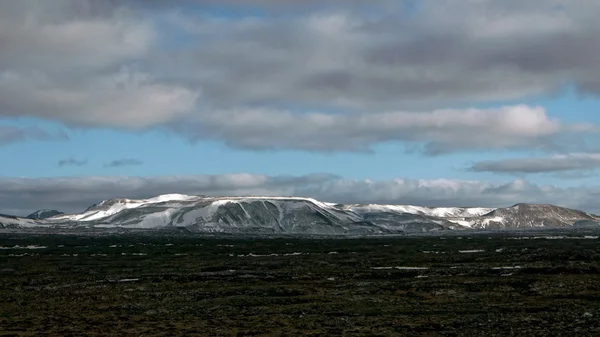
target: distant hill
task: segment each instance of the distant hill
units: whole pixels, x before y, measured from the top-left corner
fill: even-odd
[[[64,214],[65,213],[55,210],[42,209],[32,213],[27,216],[26,217],[26,218],[31,219],[44,219],[52,217],[58,215]]]

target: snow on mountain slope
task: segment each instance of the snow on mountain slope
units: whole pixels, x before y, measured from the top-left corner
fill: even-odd
[[[85,212],[77,214],[67,215],[69,214],[55,216],[50,219],[54,221],[62,221],[66,220],[71,221],[91,221],[98,220],[109,217],[122,211],[128,209],[148,206],[154,204],[163,203],[171,201],[176,202],[178,201],[183,202],[198,199],[202,197],[177,194],[168,194],[166,195],[160,195],[152,198],[135,200],[131,199],[113,199],[105,200],[88,208]]]
[[[350,211],[338,209],[332,205],[308,198],[282,197],[234,197],[230,198],[186,196],[176,195],[175,197],[165,196],[142,200],[116,199],[104,201],[89,208],[80,214],[56,216],[47,220],[52,223],[59,223],[65,221],[76,221],[82,225],[94,227],[159,228],[169,226],[188,227],[203,231],[214,232],[235,231],[305,233],[323,233],[332,234],[366,230],[361,226],[347,227],[351,224],[362,221],[362,217]],[[382,231],[374,227],[375,231]]]
[[[385,212],[396,213],[404,213],[429,216],[445,218],[452,217],[472,217],[484,215],[494,210],[494,208],[468,207],[429,207],[406,205],[389,205],[367,204],[357,204],[353,205],[344,205],[343,207],[356,213],[360,214]]]
[[[518,204],[505,208],[499,208],[483,216],[471,219],[467,219],[471,227],[476,228],[529,228],[542,227],[549,228],[573,226],[576,222],[583,221],[597,221],[599,217],[595,215],[587,213],[577,210],[544,204]]]
[[[600,217],[579,211],[551,205],[518,204],[507,208],[424,207],[407,205],[345,204],[328,203],[309,198],[295,197],[212,197],[169,194],[146,199],[112,199],[103,201],[78,214],[61,214],[42,220],[0,216],[0,228],[19,228],[38,227],[71,228],[87,227],[92,228],[129,228],[148,229],[181,227],[191,231],[202,232],[251,233],[328,234],[382,234],[464,229],[501,228],[556,227],[572,226],[576,223],[598,223]]]
[[[17,217],[5,215],[0,215],[0,228],[26,228],[43,227],[47,227],[50,225],[43,221]]]
[[[295,197],[201,197],[178,195],[166,195],[144,200],[115,199],[103,201],[89,208],[81,214],[65,215],[50,218],[50,222],[75,221],[85,225],[101,227],[156,228],[171,226],[190,227],[209,232],[234,231],[247,231],[332,234],[354,232],[382,233],[449,229],[458,225],[440,218],[461,215],[471,216],[488,212],[490,209],[476,208],[433,208],[399,205],[344,205],[322,202],[311,198]]]

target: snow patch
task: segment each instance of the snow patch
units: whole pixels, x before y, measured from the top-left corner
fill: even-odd
[[[465,218],[481,216],[494,210],[494,208],[489,208],[475,207],[471,208],[463,207],[430,207],[407,205],[388,205],[369,204],[365,205],[344,205],[346,209],[348,209],[359,214],[380,212],[403,213],[422,215],[445,218]]]
[[[45,249],[48,247],[46,246],[40,246],[34,245],[22,246],[16,245],[12,247],[0,246],[0,249],[6,250],[9,249],[28,249],[32,250],[39,249]]]
[[[502,267],[494,267],[491,269],[498,270],[506,270],[519,269],[523,268],[520,266],[506,266]]]
[[[430,269],[427,267],[416,267],[400,266],[396,266],[395,269],[402,270],[425,270]]]
[[[389,266],[385,266],[383,267],[371,267],[371,269],[376,270],[389,270],[393,269],[402,270],[426,270],[430,268],[426,267],[420,267],[402,266],[397,266],[393,267]]]

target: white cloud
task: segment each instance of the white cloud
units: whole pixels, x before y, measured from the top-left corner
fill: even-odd
[[[194,108],[199,92],[176,84],[162,83],[155,80],[151,74],[138,69],[136,64],[156,48],[156,31],[151,20],[120,8],[97,8],[96,2],[67,0],[51,1],[35,1],[25,0],[17,2],[0,2],[0,114],[1,115],[19,117],[38,117],[56,120],[75,125],[120,127],[138,129],[160,124],[188,113]]]
[[[147,75],[123,69],[119,72],[93,79],[76,86],[56,86],[56,82],[44,76],[26,76],[8,73],[0,74],[0,110],[11,116],[32,116],[58,120],[76,125],[117,127],[133,129],[140,129],[161,124],[190,112],[194,107],[198,94],[181,87],[156,83]]]
[[[568,134],[575,130],[581,132],[586,130],[579,125],[565,124],[548,116],[543,108],[520,105],[491,109],[438,110],[418,113],[402,112],[348,114],[298,113],[268,109],[240,109],[224,111],[212,111],[198,117],[196,123],[175,126],[176,130],[186,134],[193,139],[216,139],[226,141],[230,146],[253,149],[297,149],[327,151],[368,151],[373,145],[384,142],[397,141],[419,144],[424,144],[426,153],[434,154],[467,150],[532,148],[547,149],[556,146],[555,142],[563,134]],[[592,127],[586,132],[594,132]]]

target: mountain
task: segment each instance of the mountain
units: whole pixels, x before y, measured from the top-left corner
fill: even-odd
[[[470,217],[484,215],[494,210],[494,208],[466,207],[429,207],[406,205],[391,205],[369,204],[351,204],[347,205],[340,205],[340,207],[350,210],[359,214],[380,213],[405,214],[423,215],[426,216],[447,218],[448,217]]]
[[[51,223],[75,222],[80,225],[104,228],[116,227],[139,228],[183,227],[204,232],[226,232],[332,234],[380,232],[378,230],[360,224],[362,218],[358,215],[309,198],[260,197],[214,198],[172,194],[143,200],[113,199],[104,201],[89,208],[83,213],[71,215],[60,215],[47,219]]]
[[[488,213],[494,210],[493,208],[440,207],[427,207],[407,205],[390,205],[368,204],[340,204],[336,207],[358,214],[364,219],[362,220],[372,223],[378,227],[393,232],[407,232],[439,230],[463,228],[464,227],[450,220],[459,217],[460,219],[478,216]]]
[[[571,226],[578,222],[589,221],[599,221],[599,216],[577,210],[545,204],[528,204],[520,203],[507,208],[500,208],[492,211],[485,215],[471,220],[471,227],[476,228],[527,228],[544,227],[551,228]]]
[[[558,227],[598,223],[600,217],[581,211],[550,205],[518,204],[507,208],[427,207],[403,205],[353,204],[338,204],[321,202],[312,198],[290,197],[213,197],[170,194],[142,200],[124,199],[109,199],[93,205],[83,212],[75,214],[57,214],[46,217],[50,212],[35,213],[31,215],[35,219],[4,216],[0,216],[0,228],[21,228],[36,227],[59,228],[79,228],[184,229],[192,232],[235,233],[336,234],[386,234],[471,229]],[[36,215],[45,219],[36,219]]]
[[[27,216],[26,217],[26,218],[31,219],[44,219],[52,217],[58,215],[63,214],[65,213],[55,210],[42,209],[32,213]]]
[[[0,228],[27,228],[44,227],[48,226],[48,225],[39,220],[37,221],[33,219],[24,218],[13,216],[8,215],[0,214]]]

